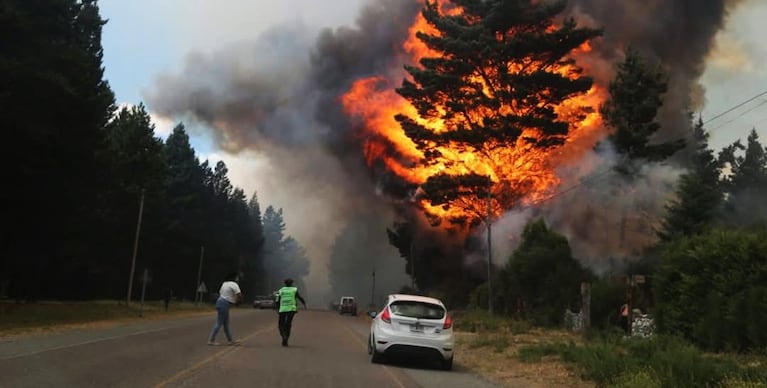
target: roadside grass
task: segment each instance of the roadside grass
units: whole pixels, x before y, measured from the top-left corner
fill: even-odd
[[[489,315],[481,310],[456,313],[455,322],[458,360],[461,365],[504,386],[553,387],[607,387],[630,388],[699,387],[767,388],[767,349],[749,354],[707,354],[679,338],[659,336],[649,339],[625,338],[620,329],[575,333],[563,330],[534,327],[527,322]]]
[[[212,307],[207,304],[196,305],[192,302],[171,302],[168,312],[165,311],[163,301],[145,301],[142,309],[139,302],[128,305],[123,301],[105,300],[97,301],[51,301],[29,302],[0,301],[0,337],[5,336],[56,329],[64,326],[68,326],[138,319],[140,311],[144,319],[155,319],[210,311]]]
[[[517,359],[518,350],[522,347],[543,342],[558,342],[579,341],[578,335],[561,330],[540,329],[525,321],[513,320],[497,316],[491,316],[483,311],[461,311],[453,314],[456,333],[456,361],[462,366],[502,386],[514,387],[543,388],[570,387],[581,388],[594,387],[593,383],[582,380],[577,373],[566,368],[564,363],[556,359],[545,359],[539,363],[523,363]]]
[[[606,336],[578,344],[571,342],[542,343],[525,346],[519,350],[518,359],[523,362],[530,363],[540,362],[544,356],[556,356],[562,361],[576,368],[583,378],[593,381],[599,387],[648,387],[738,387],[767,388],[767,369],[764,364],[765,358],[759,355],[749,357],[750,361],[744,363],[744,357],[724,354],[705,354],[693,346],[677,338],[660,336],[650,339],[633,339]]]
[[[510,319],[488,314],[486,311],[478,310],[462,311],[454,316],[456,330],[473,333],[492,332],[505,332],[513,334],[524,334],[529,332],[534,327],[529,321]]]

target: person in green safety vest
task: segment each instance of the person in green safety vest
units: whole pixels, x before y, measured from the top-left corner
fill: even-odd
[[[301,302],[306,309],[306,302],[299,293],[297,288],[293,286],[293,280],[289,278],[284,281],[285,286],[278,290],[277,302],[276,306],[279,315],[278,322],[279,331],[282,338],[282,346],[288,346],[288,340],[290,336],[293,318],[297,310],[297,300]]]

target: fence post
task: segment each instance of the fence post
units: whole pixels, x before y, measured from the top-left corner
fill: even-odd
[[[582,330],[587,331],[590,327],[590,313],[591,291],[591,284],[584,281],[581,285],[581,296],[582,304],[581,308],[582,322]]]

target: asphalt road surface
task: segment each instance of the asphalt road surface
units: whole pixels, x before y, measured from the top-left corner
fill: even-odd
[[[430,363],[397,362],[385,365],[371,364],[367,354],[366,340],[369,327],[364,318],[343,316],[328,311],[300,310],[294,320],[290,346],[282,348],[276,326],[276,313],[269,310],[233,309],[231,317],[231,326],[234,337],[242,341],[241,346],[207,346],[206,341],[215,317],[214,309],[209,316],[167,320],[12,339],[0,342],[0,387],[318,387],[408,388],[413,387],[475,387],[480,388],[495,386],[461,369],[459,352],[452,372],[442,371]],[[225,335],[220,331],[217,341],[225,343]]]

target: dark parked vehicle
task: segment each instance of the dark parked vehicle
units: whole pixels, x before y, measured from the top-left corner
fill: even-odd
[[[357,305],[354,297],[346,296],[341,298],[339,306],[339,314],[343,315],[344,314],[348,314],[356,316],[357,314]]]
[[[253,307],[260,309],[274,309],[276,305],[275,297],[266,295],[264,296],[257,296],[253,302]]]

